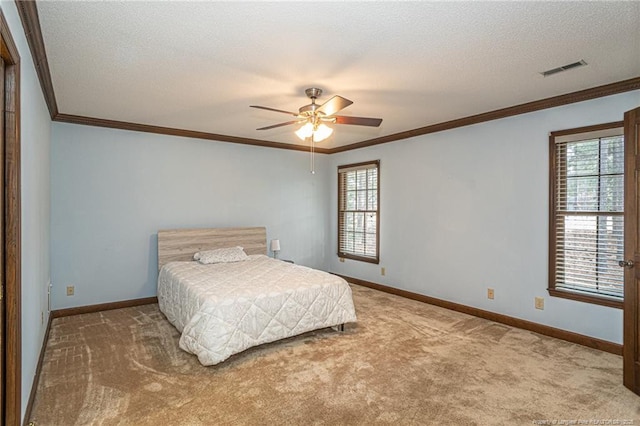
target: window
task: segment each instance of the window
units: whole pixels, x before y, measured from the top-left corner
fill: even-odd
[[[619,267],[618,261],[623,259],[624,249],[624,146],[622,123],[611,123],[603,125],[550,133],[550,188],[552,192],[550,218],[550,276],[549,291],[550,295],[615,307],[622,307],[624,276],[623,268]]]
[[[339,166],[338,171],[338,256],[379,264],[379,186],[380,182],[379,161],[370,162]]]

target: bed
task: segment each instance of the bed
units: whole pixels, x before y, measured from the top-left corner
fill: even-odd
[[[202,365],[215,365],[251,347],[298,335],[313,330],[337,326],[356,321],[351,289],[346,281],[336,275],[266,257],[266,228],[225,228],[170,230],[158,231],[158,300],[160,309],[181,334],[179,345],[183,350],[196,355]],[[243,247],[248,259],[240,261],[205,264],[192,260],[195,253],[237,246]]]

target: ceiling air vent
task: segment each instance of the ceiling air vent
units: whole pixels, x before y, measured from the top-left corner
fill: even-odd
[[[560,67],[545,71],[540,73],[543,77],[545,77],[565,71],[575,68],[587,65],[587,64],[584,60],[580,60],[580,61],[565,65]]]

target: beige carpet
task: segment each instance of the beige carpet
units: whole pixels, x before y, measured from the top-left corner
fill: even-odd
[[[195,357],[178,349],[178,333],[153,305],[54,319],[31,419],[38,425],[159,425],[286,424],[298,425],[377,424],[640,424],[640,398],[622,386],[622,361],[621,357],[361,287],[353,286],[359,323],[347,327],[344,333],[323,330],[246,351],[213,368],[201,366]]]

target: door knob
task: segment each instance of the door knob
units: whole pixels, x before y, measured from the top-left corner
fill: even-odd
[[[626,267],[630,269],[634,267],[634,262],[631,260],[625,260],[627,261],[622,260],[618,262],[618,265],[621,267]]]

